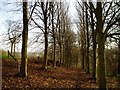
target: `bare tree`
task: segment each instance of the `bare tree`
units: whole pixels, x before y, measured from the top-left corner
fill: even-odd
[[[93,15],[94,15],[93,11],[90,9],[90,14],[91,22],[90,26],[91,24],[92,34],[92,38],[93,48],[92,46],[93,50],[93,52],[92,50],[93,54],[92,57],[93,55],[92,64],[92,79],[95,80],[96,80],[96,50],[97,46],[96,39],[96,35],[95,24],[95,20],[93,19],[95,19]],[[90,8],[92,7],[90,3]]]
[[[105,42],[107,37],[111,35],[119,35],[119,33],[115,32],[117,31],[111,32],[111,28],[113,31],[112,27],[113,29],[113,25],[115,25],[118,21],[119,19],[120,21],[118,10],[119,12],[120,8],[119,8],[115,10],[114,8],[114,11],[112,11],[113,9],[112,10],[113,6],[115,9],[116,5],[112,3],[114,2],[103,3],[103,8],[102,6],[102,2],[97,2],[97,5],[96,10],[93,4],[91,3],[90,3],[92,8],[90,9],[94,11],[95,15],[95,16],[97,20],[96,25],[97,23],[97,35],[98,51],[98,74],[99,88],[106,88],[106,84],[105,69],[105,63],[104,56]],[[107,4],[109,5],[107,9],[105,9],[105,5]],[[103,14],[104,12],[104,16],[103,18]],[[114,18],[119,17],[116,19]],[[105,29],[103,28],[104,26],[105,28]],[[108,32],[110,31],[111,33]]]
[[[48,36],[49,32],[48,31],[49,27],[48,22],[49,19],[48,19],[50,15],[50,10],[49,12],[50,7],[49,6],[49,2],[48,1],[44,2],[46,1],[40,1],[42,2],[37,2],[37,5],[36,5],[34,13],[35,13],[36,17],[34,18],[33,16],[32,19],[33,23],[34,22],[36,26],[42,30],[44,34],[45,44],[44,56],[44,60],[43,67],[44,69],[47,68],[47,62],[48,54],[47,56],[48,52]],[[43,24],[43,28],[38,22],[38,19],[36,20],[35,18],[39,18],[40,22],[41,20]]]
[[[89,68],[89,46],[90,48],[89,39],[89,30],[88,19],[89,21],[88,14],[88,9],[87,4],[88,3],[84,2],[85,6],[85,10],[86,20],[86,42],[87,40],[86,44],[87,42],[86,47],[86,73],[89,74],[90,73]]]
[[[8,21],[6,21],[8,24],[8,33],[7,33],[9,41],[10,41],[11,47],[11,52],[8,53],[12,53],[10,54],[14,56],[12,57],[15,57],[16,49],[16,43],[19,43],[21,35],[21,27],[19,23],[19,21],[6,20]]]
[[[23,2],[23,27],[22,40],[22,52],[21,61],[20,70],[20,74],[22,77],[26,77],[27,75],[27,62],[28,60],[27,55],[28,41],[28,0],[25,0],[25,2]]]

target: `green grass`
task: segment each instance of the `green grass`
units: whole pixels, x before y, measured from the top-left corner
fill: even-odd
[[[6,51],[1,50],[0,55],[0,59],[7,60],[8,60],[8,52]],[[15,60],[10,56],[9,56],[9,60]]]

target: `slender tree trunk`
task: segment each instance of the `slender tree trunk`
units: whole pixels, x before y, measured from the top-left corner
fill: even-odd
[[[120,88],[120,39],[119,37],[118,49],[119,50],[118,53],[118,75],[117,84],[117,88]]]
[[[60,59],[59,57],[60,61],[60,65],[62,65],[63,61],[62,60],[62,49],[61,40],[59,43],[59,47],[60,53],[59,51],[60,55]],[[59,36],[59,41],[60,39],[60,34]]]
[[[84,41],[82,39],[82,41],[81,45],[82,43],[81,48],[82,54],[81,67],[83,71],[84,69],[84,56],[85,58],[84,53],[84,46],[83,45]]]
[[[66,45],[62,44],[62,61],[63,67],[65,64],[65,46]]]
[[[87,67],[86,62],[86,58],[87,60],[86,55],[87,51],[86,46],[86,33],[84,29],[84,38],[85,36],[84,41],[84,70],[85,72],[87,68],[86,65]]]
[[[14,39],[15,37],[14,46],[14,56],[13,54],[14,58],[16,53],[15,47],[16,49],[16,34],[15,36]]]
[[[25,0],[25,3],[23,0],[23,34],[22,38],[23,36],[22,41],[23,41],[22,44],[22,57],[21,55],[22,58],[20,68],[20,74],[22,77],[26,77],[27,75],[27,59],[28,61],[27,57],[27,53],[28,41],[28,0]]]
[[[63,62],[62,59],[62,48],[61,35],[61,29],[60,16],[60,10],[58,8],[58,25],[59,23],[58,27],[59,25],[58,32],[59,33],[58,38],[59,50],[59,56],[60,66],[61,66]],[[61,9],[61,6],[60,7]]]
[[[86,72],[86,66],[85,68],[86,64],[86,38],[85,25],[85,16],[83,11],[83,18],[82,17],[83,23],[83,31],[81,32],[83,32],[82,36],[84,37],[80,37],[84,39],[82,39],[83,43],[83,49],[82,54],[83,52],[82,56],[83,54],[83,60],[82,64],[83,62],[83,67]],[[85,5],[83,5],[83,10],[85,9]]]
[[[59,47],[60,53],[59,51],[60,55],[60,65],[64,64],[63,63],[63,59],[62,56],[63,58],[62,51],[62,46],[61,33],[61,29],[60,25],[61,27],[60,21],[59,19],[59,40],[58,44],[59,42]]]
[[[13,42],[11,42],[11,55],[13,52]]]
[[[60,65],[62,65],[62,55],[61,48],[62,50],[61,45],[59,45],[60,50],[59,55],[60,53],[60,59],[59,57],[60,61]]]
[[[118,50],[119,50],[118,53],[118,74],[120,74],[120,37],[119,39]]]
[[[96,80],[96,33],[94,29],[94,22],[93,17],[93,13],[94,12],[90,11],[91,15],[91,23],[92,35],[93,49],[93,55],[92,68],[92,79],[95,80]]]
[[[96,37],[94,35],[93,39],[94,37],[93,42],[93,57],[92,70],[92,79],[95,80],[96,80]],[[95,33],[94,32],[94,34],[95,34]]]
[[[45,33],[44,31],[45,44],[44,56],[43,69],[47,69],[47,63],[48,59],[47,61],[48,55],[48,23],[47,25],[48,21],[47,23],[48,19],[48,15],[47,17],[48,13],[48,2],[41,2],[41,7],[43,14],[44,19],[44,23]],[[46,4],[46,5],[45,6],[45,4]]]
[[[44,33],[45,41],[45,45],[44,58],[43,69],[46,69],[47,68],[47,64],[48,52],[48,35],[47,24],[45,24],[45,35]]]
[[[52,1],[51,5],[52,11],[52,28],[53,34],[54,46],[54,60],[53,67],[57,66],[56,65],[56,56],[55,58],[56,54],[55,56],[56,52],[56,39],[55,34],[54,21],[54,6]]]
[[[54,60],[53,67],[57,66],[56,65],[56,45],[55,36],[54,39]]]
[[[101,89],[105,88],[103,89],[106,89],[106,83],[105,68],[105,64],[104,55],[105,41],[105,37],[103,32],[103,28],[102,13],[102,3],[101,2],[97,2],[96,16],[97,20],[97,35],[98,49],[98,78],[99,88]]]
[[[87,40],[86,53],[86,73],[89,74],[90,73],[89,70],[89,33],[88,26],[89,28],[88,23],[88,10],[86,5],[86,29],[87,33],[86,31],[87,35],[86,40]]]

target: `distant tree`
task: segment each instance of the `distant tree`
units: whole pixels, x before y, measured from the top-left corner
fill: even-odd
[[[48,21],[49,23],[50,13],[50,4],[49,6],[50,2],[46,1],[40,1],[42,2],[37,2],[37,5],[36,5],[33,17],[31,18],[35,25],[39,28],[41,29],[39,30],[42,30],[44,35],[45,43],[44,58],[43,65],[43,69],[46,69],[47,68],[47,64],[48,52],[48,39],[49,29],[49,25]],[[39,23],[39,21],[42,21],[42,24]],[[35,18],[34,16],[35,14]]]
[[[67,25],[69,25],[68,22],[70,22],[66,19],[68,19],[68,11],[69,5],[68,7],[67,3],[61,2],[59,3],[58,4],[58,13],[57,11],[58,15],[58,23],[57,36],[57,43],[59,47],[59,57],[60,61],[59,59],[61,65],[63,65],[65,61],[65,35],[67,28],[68,30]],[[66,3],[66,7],[65,5]]]
[[[49,31],[51,31],[51,35],[53,39],[53,62],[54,60],[53,67],[57,66],[56,65],[56,46],[57,42],[56,44],[57,34],[56,35],[58,27],[58,22],[59,16],[58,18],[59,14],[58,16],[58,10],[57,12],[58,8],[58,3],[56,2],[50,2],[50,18],[49,22],[51,26],[51,29],[50,26],[48,27],[52,30]]]
[[[15,58],[16,48],[16,44],[20,42],[20,38],[22,34],[21,33],[21,28],[23,28],[19,25],[19,21],[6,20],[8,21],[5,21],[9,24],[7,25],[8,29],[8,33],[7,33],[9,41],[10,41],[11,47],[11,52],[10,50],[11,56],[12,54]]]
[[[89,68],[89,49],[90,45],[89,42],[90,44],[89,39],[89,35],[90,37],[89,32],[90,34],[89,30],[88,19],[89,21],[88,14],[88,9],[87,4],[88,3],[84,2],[85,6],[85,13],[86,17],[85,15],[86,20],[85,18],[86,22],[85,20],[86,24],[86,42],[87,40],[86,44],[87,42],[86,47],[86,73],[89,74],[90,73]]]

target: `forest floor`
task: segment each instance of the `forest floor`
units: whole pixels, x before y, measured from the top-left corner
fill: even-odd
[[[2,88],[13,88],[11,89],[20,88],[98,88],[98,86],[97,82],[93,81],[90,74],[86,74],[85,72],[81,71],[81,69],[77,68],[66,67],[62,67],[50,68],[46,70],[40,69],[41,65],[42,64],[37,64],[33,62],[28,62],[28,77],[23,78],[15,75],[18,73],[18,69],[17,62],[15,61],[6,60],[2,60]],[[116,80],[116,79],[107,77],[109,78],[107,78],[109,88],[115,88]]]

